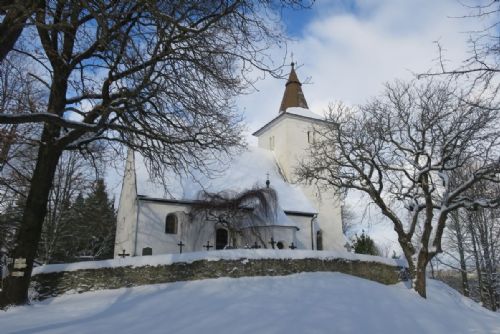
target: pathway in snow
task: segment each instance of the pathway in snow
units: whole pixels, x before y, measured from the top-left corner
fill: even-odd
[[[85,293],[80,295],[68,295],[27,306],[13,308],[6,312],[0,312],[0,333],[117,333],[121,334],[134,333],[197,333],[282,333],[286,334],[301,333],[408,333],[500,333],[500,314],[487,311],[440,282],[429,281],[429,300],[424,300],[403,285],[389,286],[339,273],[304,273],[283,277],[257,277],[233,279],[227,278],[156,285]]]

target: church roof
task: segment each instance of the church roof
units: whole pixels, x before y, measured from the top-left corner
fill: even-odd
[[[282,100],[279,111],[280,113],[284,112],[289,108],[294,107],[298,107],[308,109],[308,106],[304,95],[301,88],[302,84],[299,80],[294,68],[294,64],[292,61],[291,65],[291,69]]]
[[[270,185],[277,193],[279,205],[285,212],[316,214],[317,210],[309,201],[298,186],[286,182],[281,174],[275,158],[271,151],[255,147],[251,147],[240,153],[233,156],[230,161],[220,161],[211,169],[220,170],[209,177],[196,170],[191,171],[187,174],[179,176],[173,173],[164,177],[165,185],[158,181],[150,178],[143,159],[139,154],[135,152],[135,164],[137,188],[137,193],[140,197],[188,202],[197,200],[201,191],[215,193],[223,191],[229,191],[237,193],[257,187],[265,187],[267,176],[269,174]]]
[[[286,110],[286,112],[281,112],[280,114],[264,124],[264,125],[256,131],[251,135],[258,136],[271,126],[275,124],[280,120],[286,117],[291,117],[296,119],[300,119],[309,121],[320,122],[327,122],[324,117],[313,112],[308,109],[303,108],[299,107],[291,107]]]

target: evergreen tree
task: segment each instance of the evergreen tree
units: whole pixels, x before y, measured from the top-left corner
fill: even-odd
[[[81,236],[80,226],[84,225],[85,221],[84,216],[84,208],[85,200],[83,194],[80,192],[68,209],[67,214],[67,222],[66,226],[69,231],[61,237],[57,248],[54,252],[53,261],[60,262],[74,262],[78,255]]]
[[[15,194],[8,203],[8,204],[4,206],[4,210],[0,212],[0,250],[10,252],[14,248],[15,238],[21,222],[22,215],[25,205],[25,198],[19,194]]]
[[[356,234],[356,238],[353,243],[355,253],[361,254],[376,255],[380,255],[380,253],[373,240],[363,231],[361,235],[359,238]]]
[[[12,249],[17,229],[18,229],[22,213],[23,205],[24,201],[18,200],[13,204],[9,205],[4,211],[0,213],[0,251],[8,251]]]
[[[114,243],[116,226],[116,214],[113,201],[109,199],[103,179],[99,179],[95,184],[91,192],[84,201],[82,206],[81,199],[77,199],[78,203],[75,201],[75,208],[81,212],[75,211],[78,237],[78,249],[75,255],[84,256],[91,256],[95,258],[113,258]]]
[[[51,257],[51,262],[71,262],[80,260],[84,257],[98,259],[113,258],[114,244],[116,221],[116,213],[114,207],[113,200],[110,200],[103,179],[98,179],[92,188],[90,193],[86,196],[80,192],[73,202],[67,208],[65,220],[64,231],[59,231],[60,235],[57,243]]]

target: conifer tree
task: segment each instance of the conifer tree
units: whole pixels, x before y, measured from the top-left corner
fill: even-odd
[[[104,181],[99,178],[96,182],[90,194],[85,198],[81,212],[77,216],[78,244],[79,248],[77,252],[79,256],[91,256],[95,258],[112,258],[113,256],[116,222],[116,213],[114,207],[113,200],[109,200]],[[80,207],[82,203],[75,203],[75,207]]]
[[[21,218],[22,210],[22,205],[21,201],[16,201],[16,203],[9,205],[4,211],[0,213],[0,251],[7,251],[13,248],[13,244],[16,232]]]
[[[363,231],[361,235],[359,238],[356,234],[356,239],[353,244],[355,253],[361,254],[376,255],[380,255],[380,253],[373,240]]]
[[[83,216],[84,212],[84,206],[85,200],[82,192],[80,192],[70,206],[67,213],[67,223],[66,225],[70,231],[69,233],[65,233],[60,242],[54,255],[54,261],[70,262],[74,261],[78,255],[80,234],[79,227],[83,225],[85,221]]]

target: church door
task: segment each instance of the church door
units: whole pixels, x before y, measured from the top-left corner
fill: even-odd
[[[218,228],[216,231],[216,249],[224,249],[228,244],[228,232],[227,230],[222,228]]]

